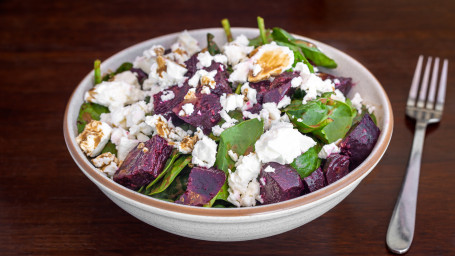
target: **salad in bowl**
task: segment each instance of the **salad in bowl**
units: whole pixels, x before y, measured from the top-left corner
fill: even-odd
[[[227,42],[219,46],[211,33],[207,34],[206,45],[202,45],[185,30],[171,46],[153,45],[131,62],[125,62],[115,70],[101,74],[99,60],[95,61],[93,87],[84,93],[84,102],[79,110],[76,142],[95,168],[109,179],[127,188],[151,197],[184,205],[219,208],[251,207],[277,203],[315,192],[340,180],[361,164],[371,153],[381,133],[376,123],[375,106],[366,104],[358,92],[352,98],[346,97],[353,86],[363,86],[353,83],[352,77],[342,77],[330,74],[330,69],[337,67],[337,63],[312,43],[298,39],[281,28],[265,29],[263,21],[259,16],[258,21],[260,36],[250,39],[243,34],[233,37],[227,19],[222,22]]]

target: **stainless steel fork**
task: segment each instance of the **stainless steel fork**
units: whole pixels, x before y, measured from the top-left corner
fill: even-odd
[[[430,72],[432,61],[432,57],[428,58],[420,87],[419,96],[418,94],[423,60],[424,56],[419,56],[407,102],[406,113],[408,116],[416,120],[416,125],[413,143],[404,181],[391,218],[387,232],[386,241],[388,248],[393,252],[399,254],[406,253],[410,248],[414,234],[418,188],[422,152],[426,128],[428,124],[439,122],[442,116],[447,80],[448,60],[444,59],[438,87],[439,58],[435,59],[432,70],[430,86],[428,92],[428,85],[430,78]]]

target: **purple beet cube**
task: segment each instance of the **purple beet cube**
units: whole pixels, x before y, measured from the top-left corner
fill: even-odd
[[[278,76],[274,78],[270,85],[270,89],[278,88],[279,87],[292,81],[292,79],[300,76],[299,73],[295,72],[284,72]]]
[[[119,168],[114,175],[113,180],[118,183],[128,188],[135,190],[139,189],[140,187],[148,184],[156,178],[163,170],[164,166],[172,151],[173,147],[169,145],[166,140],[156,134],[151,139],[144,143],[140,143],[132,150],[129,153]]]
[[[320,189],[326,186],[327,182],[321,168],[319,166],[319,168],[312,172],[312,174],[308,176],[303,179],[303,183],[305,190],[306,193],[310,193]]]
[[[221,170],[215,168],[193,167],[189,175],[187,188],[185,193],[180,196],[181,197],[174,202],[181,204],[195,206],[202,206],[210,202],[218,193],[225,182],[226,178],[225,173]]]
[[[184,62],[186,66],[187,71],[185,75],[185,76],[190,78],[196,73],[197,69],[197,65],[198,61],[197,56],[199,53],[195,53],[195,54],[191,56],[188,60]]]
[[[377,141],[380,134],[380,131],[371,118],[369,114],[365,114],[362,118],[360,122],[355,125],[350,131],[346,137],[340,142],[341,153],[350,157],[350,170],[354,169],[362,163],[368,156],[371,152]]]
[[[284,96],[288,96],[291,94],[292,94],[291,82],[289,81],[290,82],[281,85],[275,88],[270,90],[264,94],[263,99],[263,103],[272,102],[274,102],[278,104],[284,97]]]
[[[340,77],[335,76],[325,73],[318,73],[318,76],[323,80],[329,79],[331,81],[335,84],[335,89],[337,89],[339,90],[345,95],[349,92],[352,87],[352,78]]]
[[[228,81],[229,75],[226,69],[226,66],[220,63],[212,61],[212,64],[208,67],[207,67],[203,69],[209,72],[210,72],[214,70],[217,70],[217,74],[215,75],[214,79],[216,83],[215,87],[210,92],[220,96],[224,93],[228,94],[232,93],[232,89],[230,86]],[[202,86],[198,86],[197,91],[198,93],[202,90]]]
[[[167,91],[172,91],[174,94],[174,98],[164,101],[161,98],[164,92],[162,91],[154,95],[153,94],[153,98],[154,110],[155,114],[164,114],[172,111],[173,108],[181,102],[183,101],[185,96],[190,88],[188,84],[186,82],[182,87],[174,86],[170,87]]]
[[[297,171],[292,168],[288,165],[282,165],[278,163],[274,162],[270,162],[263,166],[259,175],[260,191],[261,198],[263,199],[263,204],[268,204],[275,203],[291,199],[299,196],[303,194],[304,186],[302,181]],[[275,170],[270,171],[269,166]]]
[[[181,119],[187,123],[197,127],[201,128],[205,134],[209,134],[211,132],[211,128],[217,124],[221,118],[219,112],[223,109],[219,100],[219,96],[215,94],[196,94],[194,98],[189,99],[185,100],[173,108],[173,112]],[[184,107],[187,104],[191,104],[194,110],[190,113],[186,113]]]
[[[349,166],[350,162],[349,157],[344,155],[338,154],[330,154],[325,163],[323,169],[326,178],[327,184],[331,184],[335,182],[345,176],[349,173]]]

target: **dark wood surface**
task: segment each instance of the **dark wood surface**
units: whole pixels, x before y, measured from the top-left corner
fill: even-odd
[[[425,0],[405,1],[258,1],[254,3],[229,0],[209,3],[184,1],[0,1],[0,255],[280,255],[387,255],[385,236],[389,220],[403,177],[413,136],[414,122],[405,117],[405,103],[414,68],[419,54],[450,58],[447,98],[442,122],[428,129],[422,164],[415,237],[409,255],[455,255],[455,163],[454,145],[455,117],[455,1],[429,1]],[[256,27],[256,15],[264,16],[267,27],[280,26],[291,32],[307,36],[331,45],[347,53],[365,65],[380,81],[390,97],[395,117],[395,125],[391,143],[381,162],[350,196],[329,212],[308,224],[284,234],[253,241],[224,243],[193,240],[170,234],[143,223],[123,211],[102,194],[79,170],[67,151],[62,134],[63,113],[68,99],[77,84],[91,69],[94,58],[105,59],[120,50],[144,40],[168,33],[191,29],[220,26],[221,18],[229,18],[232,26]]]

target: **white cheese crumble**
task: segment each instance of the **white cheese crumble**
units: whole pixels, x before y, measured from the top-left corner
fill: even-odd
[[[270,166],[268,166],[263,170],[266,172],[275,172],[275,169],[273,167],[269,165]]]
[[[112,129],[107,123],[99,121],[93,120],[85,126],[83,132],[76,137],[76,141],[79,145],[83,152],[90,157],[94,157],[98,155],[102,150],[109,140],[111,135]]]
[[[346,99],[344,95],[339,89],[335,89],[335,94],[333,94],[331,95],[331,99],[343,102],[345,102]]]
[[[239,158],[237,154],[231,150],[230,151],[229,149],[228,154],[233,161],[236,162],[237,162]]]
[[[217,146],[216,142],[204,135],[202,135],[202,139],[196,142],[196,143],[192,152],[192,164],[203,167],[209,168],[213,166],[216,160]]]
[[[207,51],[206,52],[202,52],[197,55],[197,61],[198,59],[197,68],[200,69],[204,67],[209,67],[211,64],[213,60],[213,56]]]
[[[242,108],[244,104],[244,97],[243,95],[233,94],[228,94],[228,96],[225,92],[220,98],[220,103],[223,108],[223,110],[227,112],[237,109],[242,109]]]
[[[212,89],[215,88],[216,83],[214,78],[217,73],[217,70],[215,70],[208,72],[205,70],[199,70],[188,80],[188,84],[193,87],[197,87],[199,85],[199,81],[202,84],[210,86]]]
[[[291,104],[291,98],[288,96],[284,96],[280,101],[277,106],[278,109],[281,109],[286,107]]]
[[[248,60],[253,63],[253,76],[258,75],[263,69],[270,68],[270,61],[272,60],[266,59],[264,64],[262,60],[264,54],[270,55],[270,54],[274,54],[273,57],[277,58],[274,63],[275,65],[280,64],[280,66],[273,66],[273,68],[280,68],[275,75],[281,74],[283,72],[291,68],[294,62],[294,52],[287,47],[278,45],[274,42],[269,43],[271,44],[266,44],[261,46],[257,48],[257,52]]]
[[[123,106],[127,104],[131,104],[137,101],[144,100],[145,96],[144,92],[134,86],[129,84],[122,81],[114,81],[110,82],[103,82],[97,85],[90,90],[85,93],[84,97],[85,101],[99,104],[108,107],[114,106],[115,107],[119,107]]]
[[[358,113],[360,114],[362,110],[362,104],[363,100],[359,93],[355,93],[354,97],[351,99],[351,103],[353,107],[357,109]]]
[[[136,76],[135,74],[128,70],[115,75],[113,81],[122,82],[135,86],[136,88],[140,89],[140,85]]]
[[[187,116],[191,115],[194,111],[194,105],[191,103],[187,103],[182,106],[182,110],[179,112],[179,116]]]
[[[247,82],[248,78],[248,75],[252,67],[252,63],[250,61],[247,61],[236,64],[234,67],[233,65],[233,71],[230,75],[228,81],[234,83],[243,83]]]
[[[234,41],[227,43],[222,47],[223,49],[223,53],[226,55],[228,64],[233,65],[233,66],[244,60],[248,58],[248,54],[255,48],[252,46],[248,46],[249,42],[249,41],[246,36],[242,35],[239,35]]]
[[[112,178],[119,166],[119,162],[115,155],[109,152],[107,152],[102,154],[91,160],[94,166],[98,168],[101,172],[105,174],[107,177]]]
[[[159,70],[159,66],[157,62],[154,62],[151,66],[149,77],[150,82],[161,87],[161,91],[167,89],[171,86],[181,83],[186,79],[184,76],[187,71],[187,69],[181,66],[173,61],[163,58],[165,62],[165,70]]]
[[[326,159],[333,153],[338,153],[340,152],[340,148],[336,145],[342,140],[340,139],[332,143],[324,145],[319,153],[318,152],[318,157],[322,159]]]
[[[241,86],[241,93],[246,97],[247,101],[244,105],[243,110],[245,110],[250,109],[253,105],[257,103],[257,90],[253,88],[250,87],[248,82]]]
[[[229,170],[228,183],[229,187],[228,191],[229,195],[227,200],[238,207],[243,206],[256,206],[256,200],[261,201],[262,200],[259,194],[260,188],[257,178],[260,172],[261,164],[256,154],[251,152],[248,156],[240,156],[240,157],[236,164],[236,169],[234,173]]]
[[[274,162],[282,164],[288,164],[292,163],[294,159],[315,145],[317,144],[312,138],[302,134],[287,123],[280,123],[273,127],[262,135],[255,144],[255,148],[259,158],[263,163]]]
[[[294,88],[300,87],[303,81],[302,77],[298,76],[300,77],[294,77],[291,81],[291,87]]]
[[[260,112],[259,115],[260,119],[264,121],[264,129],[267,130],[276,122],[280,122],[281,116],[281,112],[278,108],[276,103],[274,102],[268,102],[263,104],[263,108]]]
[[[164,93],[161,95],[161,99],[163,102],[168,101],[175,98],[175,95],[173,91],[171,90],[167,90],[162,92]]]

